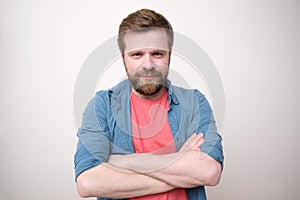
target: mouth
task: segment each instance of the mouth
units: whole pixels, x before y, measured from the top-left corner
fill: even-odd
[[[148,80],[152,80],[156,78],[156,76],[141,76],[142,79]]]

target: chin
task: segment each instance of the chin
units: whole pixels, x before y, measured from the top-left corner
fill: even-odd
[[[150,84],[146,84],[136,89],[137,92],[143,95],[148,96],[153,95],[159,92],[160,90],[163,86],[161,84],[151,83]]]

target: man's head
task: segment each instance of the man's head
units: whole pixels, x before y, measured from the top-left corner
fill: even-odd
[[[119,27],[118,43],[121,54],[125,54],[124,53],[126,46],[124,39],[124,37],[128,32],[135,31],[146,31],[151,29],[152,28],[160,28],[165,30],[168,36],[168,46],[170,50],[172,49],[173,41],[174,36],[172,27],[171,25],[165,17],[160,14],[148,9],[142,9],[130,14],[125,18],[124,18]]]
[[[143,96],[153,96],[159,92],[163,86],[165,86],[169,70],[170,56],[171,50],[173,43],[173,32],[170,24],[162,15],[150,10],[142,9],[131,14],[123,20],[120,26],[119,31],[118,43],[121,52],[128,77],[134,90],[135,91]]]

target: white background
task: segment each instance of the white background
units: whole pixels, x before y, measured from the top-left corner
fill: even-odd
[[[120,23],[124,17],[140,8],[149,8],[161,13],[171,22],[175,31],[185,35],[197,42],[207,53],[213,61],[222,79],[226,97],[226,119],[222,131],[224,139],[225,165],[223,176],[219,186],[207,189],[209,199],[251,200],[256,199],[299,199],[300,170],[299,154],[300,150],[299,121],[300,110],[299,101],[300,81],[298,77],[300,73],[300,5],[299,1],[285,0],[219,1],[197,0],[172,0],[157,1],[135,0],[86,1],[66,0],[42,1],[0,0],[0,89],[1,93],[0,116],[0,199],[7,200],[25,199],[30,200],[71,200],[79,199],[74,181],[73,159],[76,143],[76,127],[73,116],[73,90],[78,73],[83,63],[90,53],[104,41],[116,35]]]

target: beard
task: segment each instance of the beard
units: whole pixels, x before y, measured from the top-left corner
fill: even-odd
[[[148,83],[150,84],[146,84],[136,88],[134,88],[137,92],[141,94],[146,96],[153,95],[160,91],[160,89],[164,86],[160,84]]]
[[[131,84],[135,91],[145,96],[149,96],[153,95],[157,93],[165,86],[166,86],[167,75],[164,76],[162,72],[157,71],[157,70],[153,68],[149,70],[144,70],[140,72],[133,73],[127,72],[128,78],[130,80]],[[152,76],[156,77],[152,80],[142,80],[141,77],[143,76]]]

